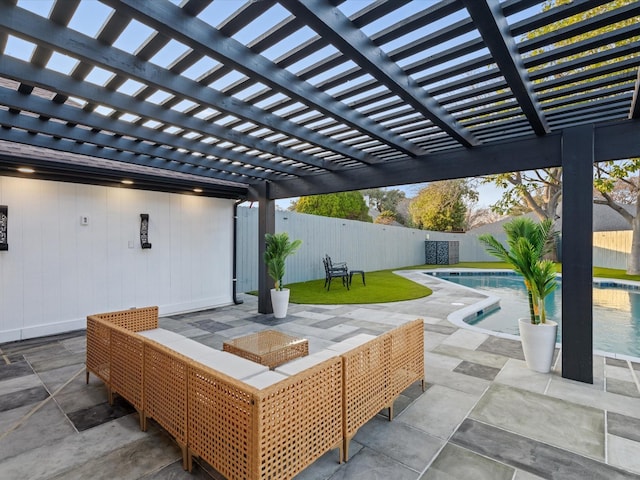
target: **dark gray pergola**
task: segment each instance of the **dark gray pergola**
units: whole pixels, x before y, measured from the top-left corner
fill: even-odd
[[[15,167],[29,165],[36,169],[35,178],[117,186],[124,177],[135,180],[135,187],[176,193],[202,189],[200,195],[260,201],[260,236],[275,229],[275,199],[559,166],[564,168],[564,206],[572,210],[563,223],[563,377],[592,383],[592,313],[591,309],[592,235],[592,165],[596,162],[640,156],[640,109],[638,97],[640,54],[640,2],[586,15],[606,0],[581,0],[544,10],[541,2],[530,0],[269,0],[234,2],[218,0],[153,1],[123,0],[0,1],[0,175],[20,175]],[[259,311],[270,312],[267,270],[260,264]],[[562,20],[583,14],[582,20],[568,24]]]

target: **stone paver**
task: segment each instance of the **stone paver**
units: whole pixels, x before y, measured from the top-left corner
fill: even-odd
[[[594,356],[594,385],[586,385],[561,378],[559,367],[548,375],[529,371],[523,361],[519,342],[461,328],[447,321],[448,315],[483,298],[482,294],[437,280],[417,272],[399,273],[433,288],[434,295],[414,301],[371,305],[290,305],[288,318],[281,320],[257,313],[257,298],[243,294],[244,304],[161,318],[160,325],[214,348],[221,348],[223,340],[271,328],[307,337],[311,353],[357,333],[379,334],[418,316],[425,319],[425,371],[428,389],[423,393],[418,383],[407,389],[395,403],[395,418],[391,423],[380,414],[361,428],[350,443],[350,461],[338,465],[336,451],[330,451],[298,475],[298,480],[510,479],[521,480],[591,478],[614,479],[640,478],[640,417],[639,362]],[[180,450],[173,440],[151,420],[147,433],[139,431],[137,413],[121,399],[110,407],[103,383],[92,376],[86,385],[84,371],[85,337],[83,331],[0,345],[0,352],[7,363],[0,366],[0,479],[124,478],[131,479],[225,479],[204,462],[196,463],[192,474],[182,471]]]

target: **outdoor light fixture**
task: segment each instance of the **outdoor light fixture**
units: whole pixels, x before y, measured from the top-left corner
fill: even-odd
[[[122,184],[131,185],[134,183],[132,180],[122,180],[121,182]]]
[[[201,193],[204,191],[200,188],[195,188],[194,187],[193,192],[197,193]]]
[[[5,205],[0,205],[0,251],[4,251],[8,250],[8,229],[7,231],[8,223],[8,207]]]
[[[27,167],[21,167],[16,170],[20,171],[18,172],[30,174],[35,173],[35,170],[31,168]]]
[[[148,235],[149,221],[149,214],[140,214],[141,221],[140,228],[140,240],[142,249],[149,249],[153,246],[149,241]]]

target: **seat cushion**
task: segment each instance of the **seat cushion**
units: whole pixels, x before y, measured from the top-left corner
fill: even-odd
[[[327,349],[334,351],[338,353],[343,353],[353,349],[370,341],[378,337],[368,334],[359,334],[327,347]]]
[[[157,328],[153,329],[136,332],[140,335],[156,342],[169,348],[171,348],[171,345],[186,339],[186,337],[172,331],[161,328]]]
[[[273,371],[266,371],[250,377],[242,379],[243,382],[252,386],[258,389],[263,389],[279,382],[287,377],[286,375]]]
[[[259,364],[230,353],[217,350],[185,337],[182,342],[175,343],[170,347],[175,351],[191,359],[217,371],[236,379],[241,380],[246,378],[269,370],[268,367]]]
[[[276,372],[286,375],[293,375],[299,372],[316,365],[330,358],[337,356],[336,352],[325,349],[304,357],[299,358],[284,364],[275,369]]]

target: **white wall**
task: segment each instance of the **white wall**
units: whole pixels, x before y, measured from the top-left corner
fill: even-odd
[[[0,177],[0,205],[8,205],[8,251],[0,251],[0,342],[28,338],[84,328],[87,314],[130,308],[136,306],[159,305],[161,314],[176,313],[229,304],[232,300],[232,219],[233,201],[122,188],[112,188],[6,177]],[[141,212],[150,214],[149,239],[152,249],[141,249],[139,234]],[[89,216],[89,224],[84,226],[79,222],[82,215]]]
[[[287,260],[284,283],[292,283],[323,278],[324,272],[321,258],[328,253],[334,261],[346,261],[350,269],[372,271],[425,264],[425,240],[458,240],[460,244],[460,261],[494,261],[478,243],[476,237],[463,234],[453,234],[377,224],[284,211],[276,211],[275,232],[288,232],[290,239],[301,239],[303,243],[298,252]],[[245,292],[258,289],[258,208],[239,207],[238,212],[238,268],[237,272],[238,292]]]

